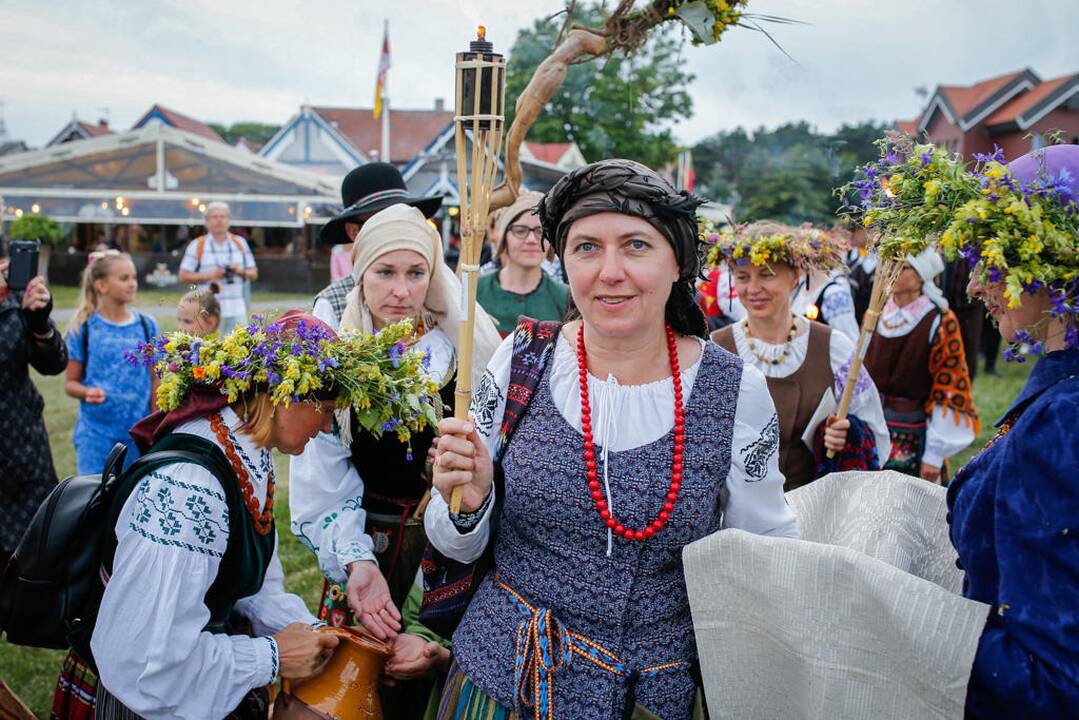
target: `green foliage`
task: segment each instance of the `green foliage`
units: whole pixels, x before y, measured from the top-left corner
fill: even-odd
[[[657,28],[642,48],[630,58],[618,55],[570,66],[564,83],[530,130],[528,139],[539,142],[576,141],[586,159],[592,161],[612,157],[631,158],[651,167],[659,167],[675,159],[678,149],[668,124],[692,116],[692,100],[686,89],[694,77],[682,69],[682,32],[676,26]],[[509,55],[507,74],[507,128],[512,122],[516,101],[537,68],[555,46],[564,20],[560,18],[537,20],[532,27],[521,30]],[[598,27],[603,24],[603,16],[598,4],[578,5],[573,20],[580,25]]]
[[[224,141],[230,144],[234,144],[241,138],[245,138],[254,145],[261,146],[268,142],[280,128],[280,126],[247,121],[240,121],[227,127],[221,124],[209,123],[210,127],[221,136]]]
[[[699,192],[716,201],[733,203],[737,221],[770,219],[791,224],[806,222],[825,224],[832,222],[842,202],[832,195],[832,188],[850,176],[854,169],[878,156],[874,142],[889,126],[870,122],[842,126],[833,134],[819,133],[805,121],[783,124],[771,131],[761,127],[751,133],[741,128],[721,132],[703,140],[692,149],[699,180]]]
[[[47,216],[40,214],[25,214],[12,223],[10,234],[14,240],[39,240],[46,245],[56,245],[63,241],[65,234],[61,225]]]

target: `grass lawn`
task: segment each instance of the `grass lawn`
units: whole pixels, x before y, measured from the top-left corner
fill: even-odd
[[[150,287],[139,287],[135,306],[147,310],[156,307],[174,308],[187,290],[160,290]],[[252,302],[278,302],[303,308],[308,308],[313,300],[313,295],[308,294],[263,292],[255,290],[252,294]],[[55,308],[75,308],[79,301],[79,287],[54,285],[49,287],[53,295]]]
[[[47,717],[57,674],[64,656],[64,652],[15,647],[0,639],[0,678],[27,703],[39,717]],[[321,574],[313,557],[305,550],[288,530],[288,488],[287,457],[277,456],[278,481],[275,514],[279,531],[279,549],[286,577],[286,588],[301,595],[312,610],[317,603],[321,588]],[[996,378],[980,373],[974,385],[974,398],[983,423],[983,429],[974,445],[955,458],[954,468],[969,459],[996,432],[992,425],[1017,395],[1029,371],[1030,363],[1023,365],[1002,362],[998,365],[1003,376]],[[75,461],[72,436],[78,403],[63,393],[63,378],[35,376],[35,380],[46,401],[45,416],[58,476],[63,477],[74,473]],[[174,329],[174,324],[166,324],[165,330]],[[150,293],[140,294],[143,301]]]

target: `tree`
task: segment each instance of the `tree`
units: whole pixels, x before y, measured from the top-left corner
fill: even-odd
[[[280,128],[280,126],[247,121],[240,121],[227,127],[222,124],[210,123],[209,125],[227,144],[235,144],[240,138],[244,138],[256,145],[260,146],[269,141]]]
[[[675,158],[678,149],[668,124],[692,116],[692,101],[686,89],[693,77],[681,68],[681,32],[671,26],[656,30],[636,53],[630,56],[612,55],[598,61],[570,66],[564,83],[531,128],[528,139],[540,142],[576,142],[586,158],[592,161],[608,157],[627,157],[652,167],[664,165]],[[507,73],[507,128],[512,124],[514,105],[535,71],[556,44],[564,20],[560,17],[536,20],[532,28],[521,30],[509,54]],[[598,5],[591,4],[574,10],[574,21],[583,25],[602,26],[604,17]]]
[[[12,239],[30,241],[41,240],[41,245],[38,270],[41,274],[47,276],[52,247],[61,243],[66,238],[61,224],[45,215],[34,213],[24,215],[13,222],[10,231]]]
[[[733,204],[736,220],[743,221],[770,219],[795,224],[806,222],[825,224],[834,223],[840,200],[832,195],[832,189],[846,181],[858,166],[877,157],[877,150],[873,143],[890,126],[871,122],[842,126],[833,134],[819,133],[805,121],[784,124],[772,130],[758,128],[751,135],[741,128],[721,132],[703,140],[693,148],[702,193],[713,199]]]

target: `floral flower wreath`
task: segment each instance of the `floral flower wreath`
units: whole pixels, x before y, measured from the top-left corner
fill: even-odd
[[[990,154],[975,154],[975,164],[969,171],[958,157],[932,144],[918,144],[903,136],[889,136],[879,141],[881,159],[862,167],[854,180],[836,191],[849,200],[845,210],[852,215],[864,213],[864,225],[875,232],[875,248],[882,259],[916,255],[935,239],[948,259],[965,258],[985,282],[1005,284],[1004,294],[1010,309],[1021,306],[1023,293],[1048,288],[1052,302],[1051,317],[1065,319],[1067,347],[1079,346],[1079,255],[1075,249],[1079,235],[1079,202],[1072,187],[1073,179],[1065,168],[1055,176],[1043,170],[1029,183],[1015,179],[998,147]],[[1022,331],[1016,341],[1027,344],[1030,352],[1037,355],[1043,349]],[[1023,360],[1013,349],[1005,354]]]
[[[842,265],[846,241],[836,232],[821,230],[807,224],[797,228],[768,222],[761,222],[716,232],[705,232],[705,240],[711,246],[706,255],[706,265],[713,267],[729,262],[739,265],[751,264],[758,266],[775,263],[786,263],[800,271],[821,270],[827,271]]]
[[[346,332],[336,337],[325,327],[301,320],[290,328],[279,322],[269,323],[255,315],[251,324],[235,328],[229,335],[201,338],[182,332],[169,333],[126,354],[129,364],[149,366],[161,380],[155,397],[159,408],[167,412],[179,408],[195,386],[215,387],[231,403],[252,392],[266,391],[274,407],[319,398],[333,398],[340,410],[352,406],[362,427],[377,435],[392,429],[403,443],[408,441],[412,432],[434,425],[442,414],[437,382],[427,373],[429,358],[425,352],[408,346],[415,333],[409,320],[388,326],[377,333]]]

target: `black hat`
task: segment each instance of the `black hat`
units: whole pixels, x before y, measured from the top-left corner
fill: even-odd
[[[322,244],[334,245],[351,242],[345,231],[345,223],[362,215],[374,213],[396,204],[404,204],[416,207],[428,218],[437,212],[443,200],[442,196],[419,198],[410,195],[403,179],[396,167],[387,163],[373,162],[355,168],[346,175],[342,182],[341,191],[344,209],[330,220],[320,231],[319,238]]]

